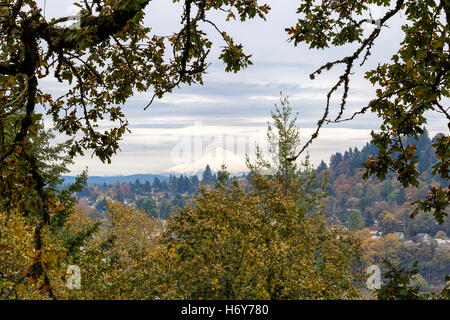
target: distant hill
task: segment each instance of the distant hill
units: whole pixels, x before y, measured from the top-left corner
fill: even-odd
[[[444,224],[438,225],[431,213],[421,214],[415,219],[408,218],[413,210],[412,202],[425,199],[431,187],[442,186],[446,188],[450,182],[438,175],[432,175],[432,166],[437,162],[432,143],[436,140],[437,135],[431,140],[426,130],[424,134],[420,135],[417,140],[412,137],[407,137],[403,145],[416,145],[417,155],[417,169],[420,176],[420,183],[419,187],[404,188],[397,179],[398,173],[389,172],[384,180],[380,180],[373,175],[367,179],[362,178],[364,172],[363,163],[378,153],[378,149],[372,143],[368,143],[360,150],[356,148],[350,148],[343,153],[332,154],[328,166],[323,160],[317,169],[318,174],[327,173],[329,180],[326,214],[330,217],[336,217],[344,224],[350,224],[350,212],[357,211],[361,214],[362,222],[367,228],[379,223],[386,234],[393,231],[404,232],[408,237],[412,237],[419,233],[435,234],[439,229],[450,234],[450,218],[446,219]],[[386,214],[392,214],[389,218],[384,219]]]
[[[89,185],[103,185],[104,183],[108,184],[113,182],[126,183],[134,183],[138,179],[143,183],[147,181],[153,182],[156,177],[161,181],[167,180],[170,178],[164,175],[158,174],[136,174],[132,175],[123,176],[125,175],[111,176],[89,176],[87,183]],[[64,180],[63,185],[70,184],[75,182],[75,176],[61,176]]]

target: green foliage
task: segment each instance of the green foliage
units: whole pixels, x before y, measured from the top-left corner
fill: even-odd
[[[350,232],[337,225],[327,225],[319,208],[324,195],[320,189],[313,189],[316,184],[316,177],[307,164],[302,172],[288,158],[299,144],[299,132],[295,125],[295,118],[291,119],[291,109],[286,98],[282,100],[282,109],[276,107],[272,115],[276,132],[269,124],[268,139],[274,164],[267,163],[258,147],[254,165],[247,159],[250,172],[251,187],[246,193],[235,179],[231,179],[224,166],[218,173],[214,188],[203,184],[190,203],[168,220],[162,243],[163,256],[156,256],[150,265],[157,266],[159,276],[156,280],[154,294],[160,298],[183,299],[341,299],[360,297],[357,284],[360,279],[356,266],[356,261],[360,255],[358,242]]]
[[[353,284],[356,276],[351,266],[359,251],[356,240],[347,232],[339,228],[327,226],[319,215],[312,215],[299,220],[295,202],[290,195],[286,195],[283,188],[277,181],[255,173],[252,178],[254,189],[246,193],[236,184],[229,184],[225,174],[221,174],[220,179],[215,188],[202,186],[192,202],[168,220],[163,239],[162,256],[151,261],[149,265],[154,267],[159,264],[158,270],[167,270],[157,275],[154,295],[164,299],[314,299],[322,298],[331,299],[353,298],[359,296],[358,287]]]
[[[54,297],[54,292],[51,286],[48,270],[59,267],[59,261],[70,257],[91,233],[79,234],[71,240],[65,238],[64,231],[67,221],[73,213],[76,202],[73,193],[82,189],[86,182],[87,176],[86,172],[76,178],[74,183],[63,188],[61,176],[68,171],[67,166],[72,163],[67,144],[54,144],[50,141],[54,138],[53,132],[44,129],[42,123],[37,123],[34,127],[23,147],[17,148],[14,155],[0,163],[0,191],[2,195],[0,202],[0,211],[2,218],[2,225],[5,229],[0,234],[1,241],[7,249],[11,246],[11,250],[1,250],[0,277],[0,298],[8,298],[19,294],[29,298],[43,297],[47,296]],[[2,118],[0,122],[5,125],[3,128],[9,140],[13,138],[13,128]],[[16,250],[23,251],[20,262],[16,262],[13,257],[18,257]],[[37,289],[34,293],[28,286],[32,279]],[[12,257],[12,263],[8,262],[7,256]],[[32,274],[33,278],[29,279]]]
[[[206,185],[214,185],[214,178],[213,176],[209,165],[207,165],[203,173],[202,178],[202,183]]]
[[[258,17],[263,19],[271,7],[252,0],[185,1],[180,16],[180,30],[168,36],[157,36],[144,22],[145,11],[153,2],[146,0],[108,0],[75,2],[80,9],[79,22],[74,28],[60,25],[68,18],[46,18],[42,9],[34,0],[19,1],[3,0],[0,9],[0,194],[0,212],[7,216],[20,214],[30,219],[29,223],[34,226],[34,257],[31,266],[25,266],[24,276],[14,277],[11,287],[0,288],[2,297],[10,297],[16,287],[32,276],[42,282],[41,294],[56,298],[49,274],[54,271],[47,263],[45,253],[47,243],[42,240],[48,226],[56,237],[48,242],[61,244],[57,234],[70,216],[75,201],[71,193],[82,187],[81,180],[65,190],[59,190],[60,177],[73,157],[90,152],[103,162],[111,162],[111,157],[119,148],[119,142],[129,128],[122,107],[134,93],[154,91],[147,108],[153,101],[183,84],[202,83],[207,67],[206,59],[213,45],[202,28],[213,25],[226,42],[221,57],[226,66],[226,71],[236,71],[251,64],[250,55],[244,54],[242,46],[237,44],[209,18],[214,11],[220,10],[228,12],[227,20],[239,17],[241,21]],[[50,147],[51,136],[41,126],[43,114],[38,111],[39,105],[50,118],[61,137],[68,136],[66,143]],[[55,96],[42,87],[39,80],[49,77],[50,73],[67,88],[59,96]],[[74,246],[82,243],[82,238],[91,236],[93,232],[85,232],[67,242],[71,253]],[[124,187],[118,190],[118,198],[124,198],[131,192]],[[156,214],[150,203],[141,205],[151,214]],[[99,124],[105,121],[110,123],[104,131]],[[25,229],[25,222],[18,219],[12,219]]]
[[[378,300],[427,300],[432,299],[439,300],[441,299],[450,300],[449,285],[446,286],[441,293],[437,294],[429,293],[421,294],[419,290],[420,288],[420,276],[417,267],[417,263],[414,263],[411,269],[406,269],[398,265],[391,264],[388,260],[383,261],[389,270],[383,275],[386,280],[377,291]],[[446,281],[450,281],[450,277],[446,277]]]
[[[327,190],[329,194],[326,213],[330,217],[337,217],[342,223],[347,223],[349,214],[347,210],[352,209],[357,209],[361,211],[367,227],[372,227],[376,219],[380,225],[383,219],[382,211],[390,211],[394,216],[395,222],[383,232],[390,232],[399,231],[404,232],[407,237],[412,237],[418,233],[425,233],[434,234],[440,230],[450,232],[450,220],[446,217],[440,224],[431,213],[419,210],[414,219],[410,219],[411,211],[415,210],[411,204],[426,198],[428,190],[436,189],[447,186],[448,182],[438,175],[433,175],[433,165],[437,163],[436,154],[432,144],[442,134],[438,134],[431,140],[424,127],[424,134],[420,135],[417,141],[410,135],[404,140],[411,145],[414,141],[419,144],[421,149],[417,166],[421,168],[420,183],[417,188],[412,187],[404,188],[397,179],[398,174],[394,172],[389,173],[384,180],[380,180],[375,177],[369,177],[363,180],[364,171],[361,164],[378,153],[378,149],[373,143],[368,143],[360,150],[356,148],[340,153],[336,153],[330,157],[330,168],[320,172],[329,174],[330,186]]]
[[[378,291],[377,289],[378,299],[383,300],[417,300],[421,298],[419,292],[419,288],[417,285],[413,286],[410,285],[411,279],[414,276],[418,274],[418,271],[415,263],[412,270],[407,270],[399,266],[395,266],[385,259],[385,263],[389,270],[384,276],[387,281],[381,285],[381,287]]]
[[[159,210],[157,207],[156,201],[154,199],[150,198],[147,199],[141,198],[136,201],[136,208],[144,210],[149,216],[154,217],[159,217]]]
[[[366,178],[372,175],[384,180],[390,170],[396,172],[399,180],[405,188],[410,186],[417,187],[419,183],[419,174],[423,168],[417,167],[417,161],[420,156],[416,144],[406,143],[406,138],[410,135],[417,139],[424,132],[423,127],[429,117],[430,112],[437,112],[448,122],[450,118],[445,102],[450,96],[450,58],[448,48],[449,19],[447,14],[450,10],[448,0],[430,1],[383,0],[333,1],[321,0],[319,6],[316,1],[307,0],[301,2],[297,12],[300,16],[296,25],[285,29],[295,46],[304,43],[312,49],[324,49],[334,46],[344,46],[357,45],[350,55],[324,64],[310,75],[311,79],[340,65],[344,65],[344,71],[327,95],[325,110],[315,132],[310,139],[293,159],[297,157],[318,135],[319,131],[324,124],[341,122],[352,119],[369,111],[375,113],[382,123],[378,132],[372,131],[372,142],[378,149],[378,153],[365,162]],[[404,35],[397,52],[394,52],[389,63],[378,63],[377,68],[366,72],[365,77],[376,87],[374,99],[353,114],[345,116],[345,109],[350,87],[350,77],[357,62],[361,67],[368,61],[378,38],[386,29],[390,20],[403,13],[404,17],[401,28]],[[445,210],[450,202],[450,189],[445,186],[431,188],[428,197],[417,201],[412,216],[416,215],[419,209],[433,213],[436,220],[441,224],[449,213]],[[434,146],[439,159],[434,166],[434,173],[448,181],[450,140],[448,134],[436,139]],[[330,118],[332,96],[342,92],[342,98],[336,118]],[[370,5],[375,5],[380,9],[387,8],[382,16],[374,17],[370,16]],[[372,29],[365,29],[369,25],[373,25]]]
[[[256,148],[256,158],[255,163],[251,163],[247,156],[247,165],[250,170],[250,180],[253,173],[267,175],[277,180],[283,187],[286,193],[291,195],[296,202],[301,216],[315,211],[323,207],[323,201],[326,196],[327,181],[326,176],[317,177],[316,170],[310,165],[309,156],[306,156],[299,169],[296,162],[289,159],[295,154],[300,144],[300,131],[296,125],[297,115],[292,116],[292,109],[287,98],[280,97],[281,108],[275,105],[275,110],[270,112],[273,120],[273,126],[268,122],[267,137],[270,146],[269,150],[271,160],[266,160],[259,147]]]
[[[349,216],[349,227],[351,231],[355,231],[364,228],[365,224],[360,210],[355,209],[354,211],[353,209]]]

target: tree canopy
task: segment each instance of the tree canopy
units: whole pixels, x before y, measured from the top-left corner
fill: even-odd
[[[383,121],[378,132],[372,131],[372,142],[379,148],[378,153],[364,164],[367,170],[365,176],[374,175],[383,180],[389,171],[397,172],[399,181],[406,187],[419,185],[417,162],[417,143],[406,143],[407,136],[411,135],[417,140],[424,131],[423,126],[433,112],[447,120],[450,130],[450,116],[446,104],[450,95],[450,80],[449,31],[450,5],[447,0],[416,1],[412,0],[394,0],[320,1],[306,0],[301,2],[298,11],[300,17],[296,25],[285,29],[294,45],[306,44],[311,49],[327,49],[331,47],[356,45],[356,49],[349,55],[326,63],[311,74],[309,78],[314,79],[322,73],[343,64],[345,70],[327,94],[323,117],[317,122],[317,129],[310,139],[297,154],[292,155],[292,159],[296,159],[312,142],[318,135],[320,130],[325,124],[349,121],[369,111],[374,113]],[[366,71],[365,76],[375,87],[376,97],[360,109],[352,114],[346,115],[345,110],[351,86],[350,81],[357,62],[361,68],[370,58],[371,53],[381,33],[386,32],[390,21],[403,14],[405,18],[401,29],[404,35],[397,52],[394,51],[390,62],[379,61],[376,69]],[[450,201],[450,186],[431,188],[427,199],[418,201],[412,216],[416,215],[419,210],[432,211],[436,219],[441,223],[447,214],[446,209]],[[437,138],[434,145],[439,161],[433,166],[433,172],[448,180],[449,176],[449,160],[450,140],[448,133]],[[332,109],[331,98],[341,90],[342,94],[336,117],[331,117]],[[377,19],[369,19],[371,4],[385,9],[386,13]],[[371,32],[365,32],[364,26],[370,24],[375,25]]]
[[[68,197],[73,188],[63,192],[57,189],[54,174],[49,176],[41,158],[46,155],[36,142],[41,129],[43,116],[37,107],[43,107],[45,113],[52,118],[55,129],[69,139],[63,148],[69,158],[83,154],[87,149],[104,162],[110,162],[110,157],[119,149],[119,141],[127,129],[128,123],[121,108],[135,92],[154,91],[149,103],[156,97],[160,98],[181,84],[201,83],[208,64],[206,60],[212,44],[202,28],[206,25],[213,25],[225,43],[220,58],[225,64],[226,71],[236,72],[251,63],[249,55],[244,54],[242,46],[236,43],[224,30],[220,30],[209,17],[211,12],[221,10],[226,12],[226,19],[238,19],[242,21],[258,17],[263,19],[270,8],[252,0],[224,1],[204,1],[183,0],[183,11],[180,16],[180,30],[169,36],[153,34],[151,28],[144,24],[145,9],[150,8],[151,0],[100,0],[74,2],[81,9],[73,26],[62,26],[73,17],[45,18],[42,7],[32,0],[0,0],[0,170],[1,188],[8,192],[2,202],[7,208],[21,208],[17,214],[26,214],[28,209],[22,210],[22,195],[32,199],[28,202],[36,219],[32,220],[35,249],[37,253],[31,266],[23,272],[26,276],[15,279],[3,294],[8,297],[14,287],[32,274],[35,278],[44,277],[43,288],[51,289],[42,252],[44,245],[42,232],[48,227],[52,228],[60,219],[52,216],[61,217],[74,203]],[[39,80],[53,76],[67,89],[58,96],[52,95],[40,86]],[[102,131],[98,123],[103,120],[108,120],[115,124],[112,128]],[[47,290],[52,297],[53,290]]]

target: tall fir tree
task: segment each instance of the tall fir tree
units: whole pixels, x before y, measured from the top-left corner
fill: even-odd
[[[214,185],[215,180],[212,174],[211,168],[210,168],[209,164],[208,164],[205,169],[202,176],[202,183],[206,185]]]

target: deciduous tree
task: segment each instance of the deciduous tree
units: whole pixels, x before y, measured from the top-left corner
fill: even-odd
[[[118,149],[120,139],[127,130],[128,123],[121,108],[135,92],[153,91],[149,103],[183,84],[203,83],[203,77],[207,68],[207,57],[212,45],[204,30],[206,25],[211,26],[221,34],[224,45],[220,58],[225,64],[225,70],[235,72],[251,64],[250,55],[244,53],[241,45],[234,42],[232,37],[218,27],[209,17],[212,11],[225,11],[225,20],[238,19],[242,21],[257,17],[264,18],[270,7],[252,0],[227,1],[185,0],[180,17],[181,26],[179,31],[167,36],[153,34],[150,27],[144,24],[145,9],[151,10],[151,0],[101,0],[75,2],[80,9],[76,22],[71,27],[62,25],[72,17],[46,18],[35,0],[0,0],[0,190],[9,189],[5,198],[10,214],[16,214],[21,200],[11,198],[20,195],[34,199],[30,210],[19,210],[22,215],[30,212],[36,217],[34,230],[35,262],[25,273],[26,277],[38,274],[43,276],[46,290],[50,296],[54,297],[41,255],[45,245],[41,234],[46,227],[53,227],[53,211],[61,211],[54,193],[54,182],[48,175],[35,141],[43,116],[41,108],[52,120],[61,137],[68,136],[67,145],[70,157],[90,151],[103,162],[110,162],[110,158]],[[53,76],[68,88],[59,96],[55,96],[40,86],[39,80]],[[101,120],[110,121],[115,125],[104,131],[98,125]]]
[[[403,0],[391,0],[323,1],[302,0],[297,11],[300,16],[296,25],[285,29],[295,46],[305,43],[311,49],[327,49],[331,47],[356,45],[354,51],[347,56],[330,61],[311,73],[310,78],[314,79],[323,73],[341,65],[345,69],[328,93],[326,98],[323,116],[318,122],[317,129],[300,151],[290,159],[294,159],[307,148],[318,135],[320,130],[325,124],[349,121],[369,111],[375,113],[382,123],[378,132],[372,131],[372,142],[378,149],[377,154],[364,163],[366,170],[365,177],[375,175],[383,180],[389,171],[398,172],[398,179],[404,187],[419,185],[419,170],[417,166],[419,136],[425,132],[423,127],[432,113],[447,121],[450,130],[450,116],[447,103],[450,96],[450,76],[449,35],[450,5],[448,0],[425,1]],[[404,34],[398,50],[394,52],[389,62],[380,61],[376,69],[366,71],[365,76],[376,88],[374,98],[366,105],[354,113],[346,115],[345,110],[350,93],[350,80],[357,63],[361,67],[368,61],[380,35],[387,30],[389,22],[401,15],[405,18],[401,28]],[[417,201],[412,217],[420,210],[433,212],[435,219],[441,224],[448,213],[446,209],[450,202],[450,186],[432,187],[426,199]],[[450,163],[450,139],[448,133],[440,136],[433,144],[438,161],[433,167],[433,172],[448,182]],[[332,98],[342,92],[341,101],[337,108],[337,117],[332,117]],[[370,4],[386,12],[378,17],[370,17]],[[408,134],[416,139],[418,143],[407,143]],[[367,33],[365,26],[374,25]]]

